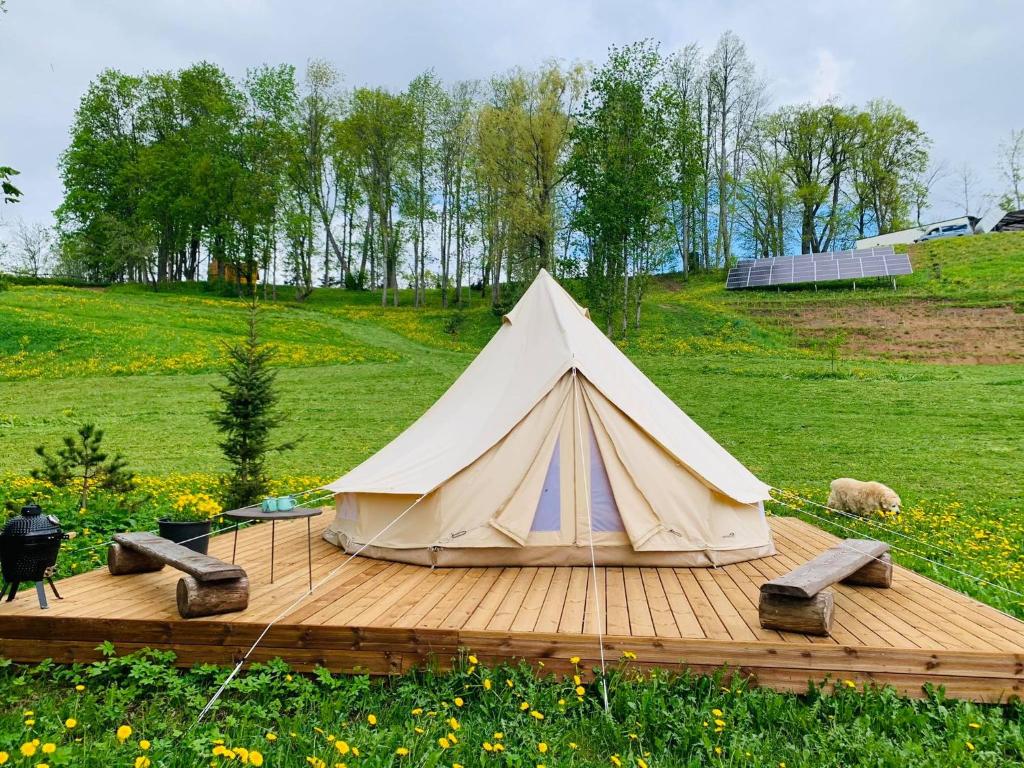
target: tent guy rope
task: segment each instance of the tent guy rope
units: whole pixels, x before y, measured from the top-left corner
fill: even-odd
[[[202,722],[231,682],[238,674],[248,659],[269,632],[271,628],[300,605],[306,599],[344,569],[346,565],[359,555],[377,539],[396,524],[425,498],[429,492],[425,492],[383,528],[351,554],[340,564],[281,611],[266,625],[249,648],[201,711],[189,730]]]
[[[931,564],[937,567],[946,569],[963,577],[984,585],[1000,590],[1019,598],[1024,598],[1024,594],[1010,588],[956,568],[940,561],[927,557],[911,550],[902,548],[895,545],[889,544],[892,550],[906,554]],[[846,531],[863,536],[863,532],[828,519],[773,497],[773,501],[792,510],[809,516],[826,523],[834,525]],[[1003,611],[999,611],[1010,617],[1015,618]],[[1000,609],[993,607],[994,611]]]
[[[594,599],[602,678],[602,692],[604,708],[606,713],[610,711],[607,687],[606,662],[603,635],[603,621],[601,609],[596,566],[596,556],[594,542],[594,534],[591,510],[590,488],[588,472],[584,471],[584,488],[588,521],[590,556],[591,554],[591,572],[594,589]],[[577,376],[577,368],[573,366],[572,371],[577,433],[581,460],[585,455],[584,451],[582,427],[580,412],[579,387]]]

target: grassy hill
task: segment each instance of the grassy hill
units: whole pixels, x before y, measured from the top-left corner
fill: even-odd
[[[1019,319],[1024,299],[1024,235],[995,235],[930,243],[912,251],[916,270],[894,293],[888,286],[843,286],[809,290],[725,292],[720,275],[659,279],[644,302],[642,326],[619,343],[640,368],[701,425],[768,483],[824,501],[830,479],[846,475],[890,482],[902,495],[907,513],[892,525],[977,560],[977,572],[1024,588],[1024,500],[1018,479],[1024,469],[1024,367],[1010,352],[1002,365],[907,362],[856,341],[856,322],[881,308],[899,318],[920,311],[966,311],[980,318],[979,337],[999,337],[986,324],[993,310]],[[86,420],[106,429],[110,448],[124,452],[132,467],[145,476],[182,476],[209,487],[222,466],[208,412],[214,407],[222,345],[244,331],[245,304],[192,286],[156,293],[137,286],[101,290],[14,286],[0,296],[0,473],[22,477],[36,464],[33,448],[55,442]],[[280,437],[298,441],[296,450],[272,457],[272,471],[286,489],[292,476],[336,478],[399,433],[444,391],[498,327],[499,320],[475,294],[463,310],[441,310],[437,294],[429,294],[427,309],[414,309],[404,294],[399,308],[380,308],[378,295],[318,289],[304,304],[291,301],[283,288],[278,302],[264,302],[263,336],[277,348],[282,406],[287,418]],[[1024,615],[1018,599],[944,574],[947,581]]]

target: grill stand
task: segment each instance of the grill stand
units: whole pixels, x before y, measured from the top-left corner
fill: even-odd
[[[43,580],[33,582],[35,586],[38,600],[41,609],[48,609],[49,607],[45,592],[44,581],[49,584],[54,594],[57,599],[63,599],[56,588],[53,579],[49,576],[45,576]],[[4,583],[0,588],[0,600],[9,591],[7,602],[12,602],[17,593],[18,588],[22,582],[20,581],[15,581],[10,583]]]

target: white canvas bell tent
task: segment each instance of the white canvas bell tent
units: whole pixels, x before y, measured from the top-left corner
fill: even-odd
[[[489,343],[446,393],[410,427],[374,455],[326,488],[335,494],[337,514],[324,536],[347,552],[410,563],[446,566],[517,565],[590,565],[592,556],[597,565],[706,566],[736,562],[775,553],[762,505],[770,489],[693,422],[609,341],[581,306],[546,272],[542,270]]]

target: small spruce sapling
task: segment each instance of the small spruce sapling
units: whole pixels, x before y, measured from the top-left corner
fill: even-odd
[[[134,473],[128,470],[126,461],[120,453],[110,457],[102,450],[103,430],[96,428],[94,424],[89,423],[81,425],[75,435],[64,436],[62,445],[53,455],[43,446],[37,446],[35,452],[43,460],[43,468],[30,471],[32,478],[47,481],[55,485],[65,485],[73,481],[81,482],[79,509],[86,509],[90,490],[100,489],[123,493],[130,491],[134,486]]]
[[[293,443],[270,446],[271,431],[282,423],[283,417],[275,411],[278,400],[275,381],[276,375],[270,366],[273,355],[272,349],[260,342],[257,334],[258,306],[254,294],[249,312],[247,334],[244,340],[226,347],[228,365],[224,373],[225,385],[214,387],[221,401],[221,408],[210,415],[222,438],[219,447],[232,470],[222,478],[222,501],[226,509],[237,509],[256,502],[268,492],[269,484],[265,466],[269,452],[292,449]]]

